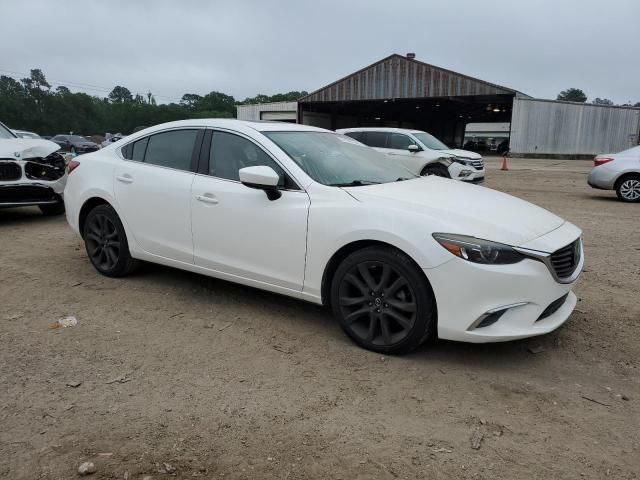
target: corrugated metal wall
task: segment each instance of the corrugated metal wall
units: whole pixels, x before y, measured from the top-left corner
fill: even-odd
[[[493,84],[398,55],[393,55],[310,94],[298,101],[303,102],[323,102],[369,100],[395,98],[416,98],[483,95],[512,94],[516,91]]]
[[[551,154],[574,155],[594,155],[600,153],[614,153],[628,148],[637,142],[640,129],[640,108],[612,107],[515,97],[513,107],[511,128],[510,151],[515,154]]]
[[[297,102],[276,102],[272,103],[257,104],[245,105],[237,105],[237,118],[240,120],[256,121],[261,119],[261,112],[293,112],[297,114]]]

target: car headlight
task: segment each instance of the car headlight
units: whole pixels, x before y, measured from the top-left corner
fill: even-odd
[[[471,165],[472,163],[472,161],[471,160],[458,157],[454,157],[453,156],[452,161],[465,165]]]
[[[450,157],[441,157],[437,159],[439,162],[448,167],[449,166],[453,163],[454,159]]]
[[[499,243],[468,236],[440,233],[434,233],[433,236],[435,240],[447,250],[458,257],[471,262],[482,264],[512,264],[520,262],[525,257],[510,246]]]

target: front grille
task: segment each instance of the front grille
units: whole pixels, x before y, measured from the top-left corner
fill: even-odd
[[[11,161],[0,161],[0,181],[11,181],[20,179],[22,175],[21,166],[15,162]]]
[[[484,167],[484,163],[482,159],[478,160],[473,160],[470,162],[473,167],[478,170],[482,170]]]
[[[568,293],[551,303],[541,314],[536,321],[539,321],[548,317],[552,315],[558,311],[565,302],[568,296]]]
[[[580,239],[577,240],[551,254],[550,258],[551,264],[558,278],[566,278],[571,276],[577,267],[580,261],[581,251],[581,246]]]

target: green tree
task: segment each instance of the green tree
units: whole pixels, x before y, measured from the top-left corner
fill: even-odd
[[[120,86],[116,86],[109,94],[108,99],[113,103],[125,103],[133,101],[133,97],[130,90],[125,87]]]
[[[232,118],[235,114],[235,108],[236,102],[234,97],[220,92],[212,91],[203,97],[197,106],[197,111],[201,112],[205,111],[216,112],[227,112]]]
[[[182,97],[180,101],[180,105],[184,106],[191,109],[195,109],[200,102],[202,101],[203,97],[199,95],[190,93],[185,93]]]
[[[576,88],[570,88],[560,92],[557,97],[557,100],[566,101],[579,102],[583,103],[586,102],[587,98],[586,94],[580,89]]]
[[[603,105],[610,105],[608,106],[614,105],[614,102],[610,100],[609,99],[596,97],[593,101],[594,104]]]

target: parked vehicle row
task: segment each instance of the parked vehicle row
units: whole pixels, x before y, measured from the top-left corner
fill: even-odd
[[[62,150],[69,152],[74,155],[78,155],[97,151],[100,147],[99,145],[79,135],[57,135],[51,138],[51,141],[59,145]]]
[[[68,223],[83,238],[89,260],[100,274],[117,277],[129,274],[142,259],[287,295],[330,307],[345,332],[359,345],[378,352],[395,353],[411,351],[431,336],[470,342],[502,341],[548,333],[563,324],[577,304],[572,290],[584,264],[580,229],[547,211],[498,191],[432,176],[422,177],[348,136],[308,126],[278,123],[202,119],[169,123],[142,130],[124,140],[71,161],[64,198]],[[415,143],[426,151],[426,143]]]
[[[351,128],[337,130],[337,132],[351,137],[389,156],[416,175],[422,176],[433,175],[476,183],[483,182],[485,177],[484,163],[481,155],[466,150],[452,149],[428,133],[423,131],[394,128]]]

